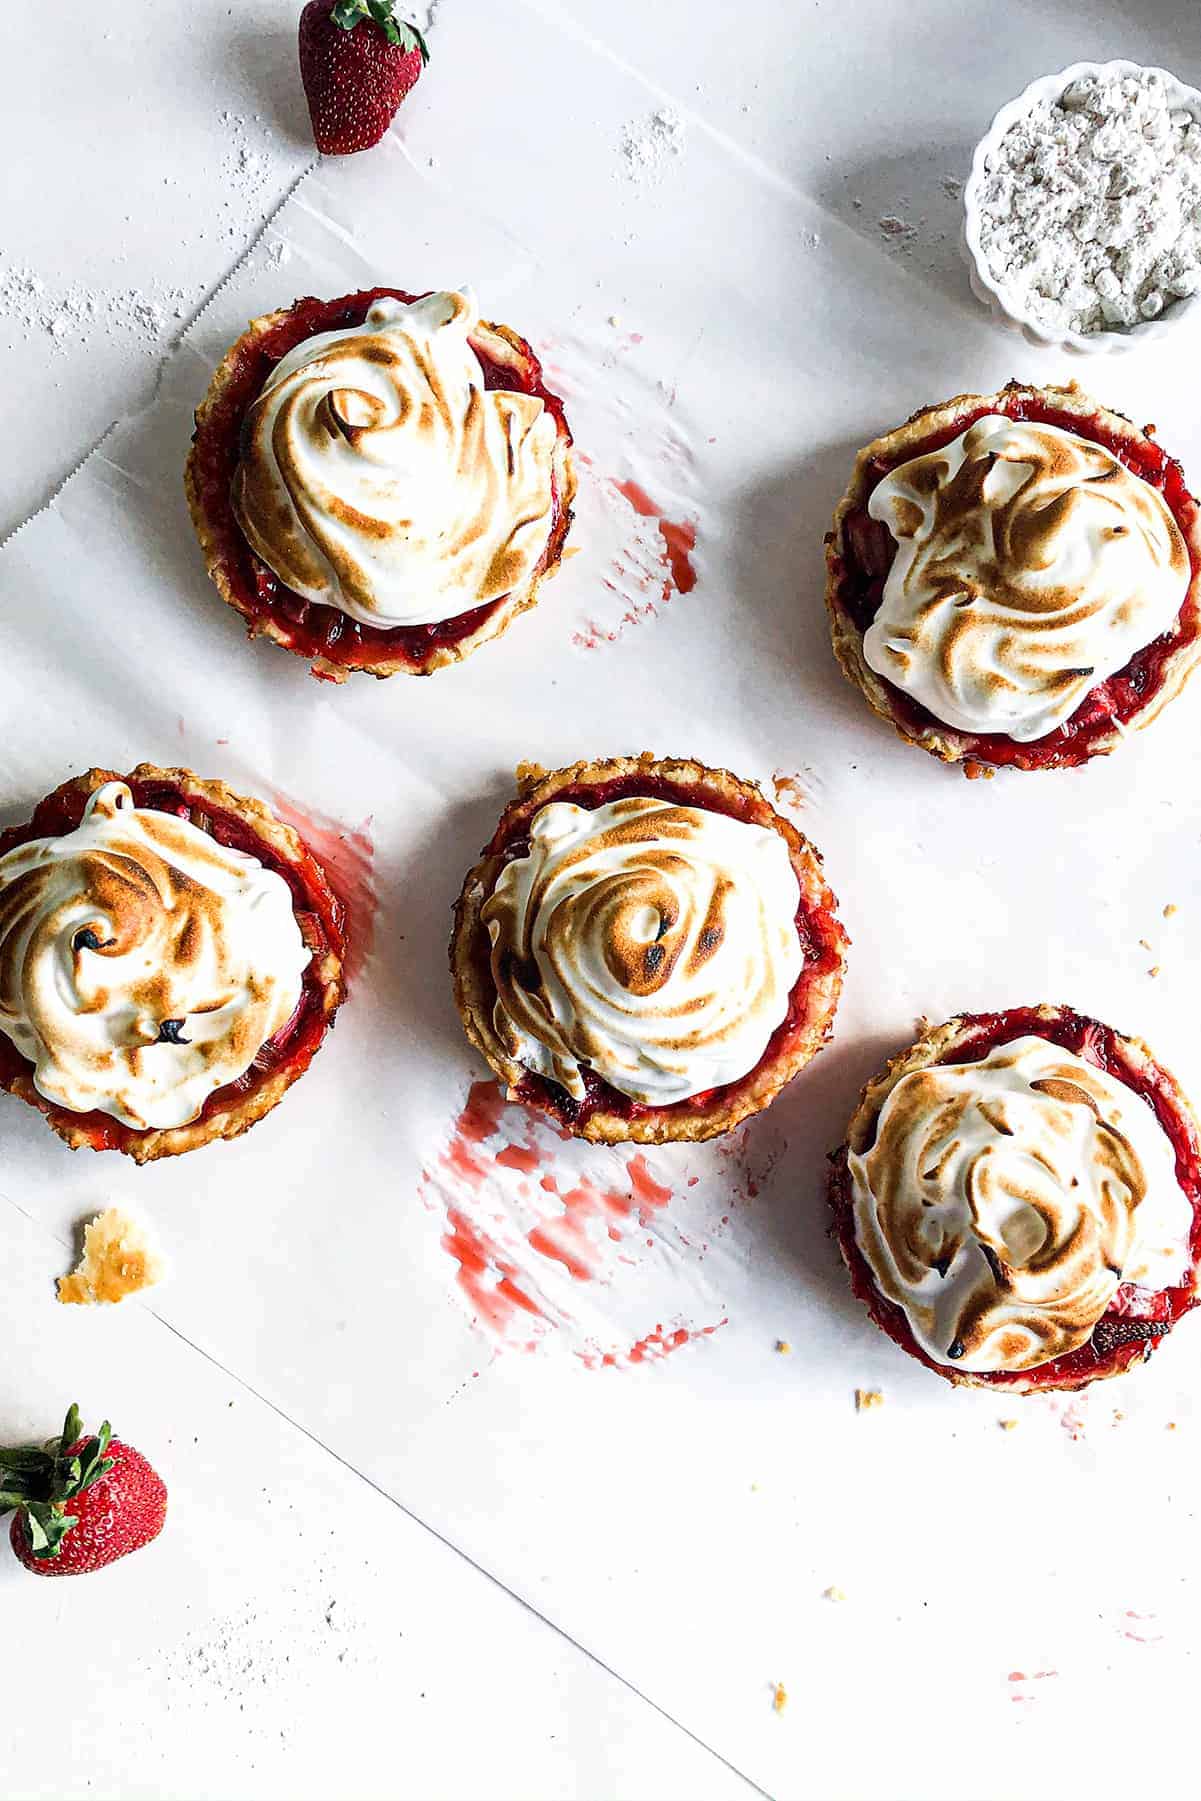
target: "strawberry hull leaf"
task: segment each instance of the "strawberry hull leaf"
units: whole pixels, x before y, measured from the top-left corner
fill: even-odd
[[[373,22],[383,33],[388,43],[408,53],[419,51],[423,65],[429,62],[429,50],[423,34],[414,23],[396,19],[393,0],[336,0],[330,15],[334,24],[344,30],[351,31],[362,22]]]

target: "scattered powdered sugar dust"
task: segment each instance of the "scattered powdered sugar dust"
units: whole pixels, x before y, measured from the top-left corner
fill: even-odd
[[[182,288],[156,283],[150,290],[133,288],[115,290],[77,282],[57,288],[27,265],[0,261],[0,322],[16,327],[23,338],[45,333],[53,343],[64,350],[91,340],[98,334],[134,340],[148,350],[158,349],[189,315],[195,300]]]
[[[681,156],[685,148],[685,128],[683,118],[675,108],[669,105],[660,108],[647,118],[631,121],[624,129],[621,140],[622,163],[625,174],[631,179],[640,182],[660,178],[672,160]]]
[[[1055,99],[1042,99],[1008,129],[989,159],[979,191],[981,252],[992,276],[1018,310],[1049,327],[1089,333],[1105,329],[1128,330],[1194,293],[1201,282],[1201,120],[1154,69],[1130,74],[1080,77]]]

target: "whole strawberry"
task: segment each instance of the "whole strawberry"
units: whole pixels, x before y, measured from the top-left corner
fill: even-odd
[[[10,1533],[12,1548],[24,1567],[43,1576],[75,1575],[99,1569],[153,1541],[164,1527],[168,1495],[162,1480],[139,1452],[113,1437],[107,1421],[95,1436],[81,1435],[79,1409],[71,1405],[61,1436],[40,1447],[0,1450],[0,1512],[15,1508]]]
[[[308,0],[299,21],[300,70],[318,149],[326,154],[343,155],[369,148],[383,137],[403,99],[417,81],[430,56],[423,35],[415,25],[396,19],[393,0]]]

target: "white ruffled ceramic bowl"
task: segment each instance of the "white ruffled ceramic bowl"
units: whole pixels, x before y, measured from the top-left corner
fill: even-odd
[[[1195,324],[1201,304],[1201,292],[1171,302],[1157,318],[1123,329],[1106,329],[1087,333],[1051,327],[1022,310],[1020,298],[991,272],[981,245],[980,189],[991,157],[1009,128],[1045,99],[1058,99],[1074,81],[1086,76],[1108,77],[1154,73],[1162,80],[1172,105],[1189,110],[1201,121],[1201,91],[1185,85],[1169,72],[1121,59],[1104,63],[1080,62],[1031,83],[1019,96],[1001,108],[976,149],[964,194],[964,217],[961,247],[967,261],[972,290],[1002,324],[1018,331],[1032,344],[1088,355],[1122,352],[1165,336],[1191,316]]]

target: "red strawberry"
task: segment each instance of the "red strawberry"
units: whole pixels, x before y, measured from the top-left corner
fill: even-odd
[[[74,1404],[68,1412],[62,1435],[43,1446],[0,1451],[0,1511],[15,1508],[9,1539],[16,1556],[26,1568],[42,1576],[66,1576],[98,1570],[157,1538],[166,1520],[167,1492],[162,1481],[141,1453],[113,1437],[106,1421],[96,1436],[80,1436],[80,1416]]]
[[[404,98],[417,81],[429,56],[424,37],[415,25],[396,20],[392,0],[308,0],[298,23],[300,70],[318,149],[326,154],[343,155],[369,148],[382,138]]]

